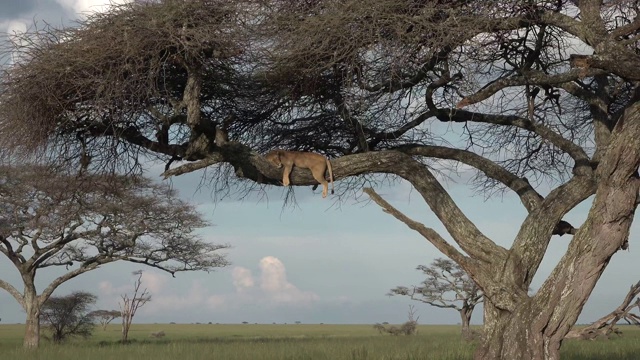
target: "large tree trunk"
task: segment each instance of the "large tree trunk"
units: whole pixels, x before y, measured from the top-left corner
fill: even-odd
[[[30,349],[39,347],[40,333],[40,306],[39,301],[34,284],[31,280],[30,282],[25,282],[24,303],[24,309],[26,313],[26,326],[23,343],[24,348]]]
[[[461,322],[462,326],[461,333],[463,339],[467,340],[471,340],[473,339],[473,335],[470,328],[470,321],[472,313],[472,309],[470,310],[466,308],[463,307],[463,308],[459,310],[461,318]]]
[[[535,296],[514,298],[514,305],[511,310],[497,308],[489,296],[485,296],[485,319],[483,343],[476,349],[475,359],[534,360],[559,360],[559,349],[564,338],[576,321],[598,280],[615,252],[627,246],[630,227],[634,217],[640,182],[637,171],[640,164],[640,103],[629,108],[614,131],[615,138],[610,144],[597,169],[598,187],[587,219],[575,235],[566,253]],[[505,288],[510,289],[509,284],[502,284]]]
[[[523,302],[513,313],[498,309],[485,298],[485,322],[483,330],[483,338],[474,355],[474,360],[556,360],[560,359],[559,350],[565,334],[552,333],[541,327],[540,312],[536,308],[532,299]],[[575,309],[574,313],[576,319],[582,307]],[[552,322],[547,318],[547,323]]]

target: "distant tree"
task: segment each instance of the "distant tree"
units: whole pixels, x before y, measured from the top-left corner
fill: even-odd
[[[242,324],[248,324],[248,322],[247,321],[243,321]]]
[[[52,339],[54,343],[59,343],[73,336],[90,337],[94,327],[93,318],[87,311],[96,302],[97,297],[91,293],[78,291],[65,296],[51,296],[43,303],[40,316],[43,324],[52,334]]]
[[[48,167],[35,165],[10,166],[2,165],[0,169],[0,253],[12,263],[21,275],[23,291],[6,281],[0,279],[0,288],[6,290],[16,299],[26,312],[25,347],[31,348],[39,346],[40,315],[42,306],[58,286],[75,277],[109,263],[121,260],[151,266],[173,274],[180,271],[208,270],[227,265],[227,260],[216,251],[229,247],[205,242],[194,231],[207,225],[193,206],[179,199],[167,184],[157,184],[146,178],[115,175],[94,176],[89,174],[79,175]],[[34,282],[38,270],[55,266],[65,273],[54,279],[39,295]]]
[[[295,324],[301,324],[301,321],[295,321]]]
[[[122,336],[121,341],[125,344],[128,340],[128,334],[134,317],[137,310],[151,300],[151,296],[148,292],[146,288],[140,292],[140,290],[142,283],[142,271],[137,271],[132,273],[138,276],[134,284],[134,292],[132,296],[125,294],[121,295],[121,300],[120,304],[122,321]]]
[[[113,320],[121,316],[121,312],[117,310],[96,310],[89,313],[88,315],[92,317],[99,322],[104,331],[106,329],[108,324]]]
[[[450,260],[442,258],[436,258],[430,266],[419,265],[417,269],[422,271],[427,277],[419,286],[414,286],[410,287],[401,286],[391,289],[390,295],[402,295],[411,297],[411,299],[423,302],[436,307],[454,309],[460,313],[462,324],[462,336],[466,339],[470,339],[472,335],[469,327],[472,314],[475,307],[478,303],[482,302],[483,295],[480,289],[476,284],[459,265]]]

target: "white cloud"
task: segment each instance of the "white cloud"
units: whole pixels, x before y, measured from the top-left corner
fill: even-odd
[[[243,267],[237,267],[239,266],[233,268],[232,273],[233,284],[238,292],[244,291],[246,288],[250,288],[254,286],[254,281],[250,270]]]
[[[259,261],[260,276],[254,278],[250,269],[239,266],[232,268],[230,274],[234,290],[228,293],[216,294],[213,290],[219,285],[199,280],[192,280],[188,289],[182,289],[173,282],[176,280],[163,273],[150,271],[143,272],[142,281],[142,288],[147,288],[153,300],[141,309],[142,313],[155,314],[178,309],[196,309],[205,308],[210,310],[235,309],[246,306],[276,308],[281,306],[294,307],[307,307],[319,300],[319,296],[312,292],[299,290],[294,284],[288,282],[285,265],[278,258],[271,256],[266,256]],[[125,284],[116,287],[110,281],[104,281],[99,284],[100,292],[104,295],[117,297],[118,302],[121,294],[133,292],[133,284]]]
[[[259,263],[260,272],[259,281],[253,277],[250,270],[243,267],[235,267],[232,271],[232,277],[236,292],[232,294],[216,295],[208,299],[209,303],[215,307],[226,306],[234,307],[240,304],[248,304],[265,305],[275,307],[284,305],[289,306],[299,306],[303,307],[308,306],[319,300],[319,296],[313,292],[303,291],[299,289],[293,284],[288,281],[285,266],[278,258],[271,256],[266,256],[261,259]]]
[[[131,2],[131,0],[57,0],[55,1],[64,7],[73,11],[81,15],[84,13],[91,12],[103,11],[112,3],[117,4],[121,4]]]
[[[266,292],[271,294],[290,291],[294,286],[287,281],[286,271],[283,263],[278,259],[272,256],[267,256],[260,260],[261,278],[261,288]]]
[[[1,22],[0,23],[0,29],[3,29],[2,30],[10,35],[23,33],[27,31],[27,26],[26,22],[21,20],[15,19],[7,21]]]
[[[313,302],[318,300],[319,296],[312,292],[301,291],[287,280],[286,272],[284,264],[278,259],[272,256],[267,256],[260,260],[261,276],[261,282],[260,286],[269,300],[275,303],[286,303],[304,305],[308,305]]]

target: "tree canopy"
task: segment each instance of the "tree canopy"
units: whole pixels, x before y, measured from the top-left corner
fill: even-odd
[[[429,266],[423,265],[418,265],[416,269],[421,271],[427,278],[419,285],[410,287],[404,286],[398,286],[390,290],[389,295],[399,295],[408,296],[412,299],[437,307],[455,309],[461,315],[462,334],[465,339],[472,339],[472,334],[469,327],[472,314],[477,304],[482,302],[483,296],[479,287],[459,265],[448,259],[442,258],[436,258]]]
[[[445,227],[456,246],[432,229],[401,213],[371,189],[364,190],[383,209],[425,237],[471,276],[485,294],[485,337],[475,356],[479,359],[558,359],[560,344],[616,250],[628,248],[628,236],[637,203],[640,156],[640,59],[637,40],[640,23],[636,0],[518,0],[502,1],[436,0],[333,1],[167,0],[116,5],[67,29],[40,28],[12,38],[4,50],[14,60],[5,67],[0,86],[0,145],[12,155],[41,153],[63,162],[92,158],[91,169],[132,169],[150,154],[166,162],[166,177],[206,168],[214,170],[213,190],[217,195],[229,187],[229,180],[243,180],[249,188],[256,184],[279,185],[280,172],[259,154],[273,148],[319,152],[333,157],[334,175],[343,191],[359,192],[363,184],[375,184],[383,173],[410,182]],[[508,191],[517,195],[528,213],[509,249],[496,244],[467,218],[434,175],[436,170],[461,164],[477,172],[473,183],[481,192]],[[535,295],[527,293],[553,235],[573,235],[566,254]],[[583,224],[570,224],[561,220],[566,213],[594,195],[589,215]],[[316,184],[308,172],[295,170],[290,177],[293,185]]]
[[[208,271],[228,265],[225,255],[219,252],[229,245],[216,244],[201,238],[196,231],[208,225],[193,206],[178,198],[175,192],[166,184],[158,184],[147,178],[118,175],[106,175],[76,174],[49,166],[24,164],[20,166],[0,166],[0,253],[15,266],[22,279],[23,290],[0,278],[0,288],[10,293],[27,312],[27,333],[24,346],[31,347],[38,345],[38,316],[40,308],[60,285],[84,273],[116,261],[126,261],[159,269],[173,274],[184,271]],[[38,293],[34,279],[43,269],[57,267],[65,271]]]
[[[52,339],[54,343],[59,343],[73,336],[90,337],[94,328],[93,317],[88,312],[90,307],[95,304],[97,297],[90,293],[77,291],[65,296],[53,296],[46,300],[42,307],[41,318],[44,325],[49,329],[52,334]]]

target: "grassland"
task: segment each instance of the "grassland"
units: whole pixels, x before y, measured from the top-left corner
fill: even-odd
[[[24,325],[0,325],[0,359],[5,360],[46,360],[88,359],[95,360],[111,359],[118,360],[201,360],[221,359],[238,360],[305,360],[309,359],[354,360],[382,359],[389,360],[435,359],[450,360],[471,359],[474,345],[460,340],[458,326],[420,326],[416,336],[398,336],[380,335],[369,325],[236,325],[134,324],[130,332],[131,344],[123,345],[116,343],[120,335],[118,325],[110,325],[105,332],[97,327],[93,337],[87,340],[76,340],[56,346],[43,339],[42,347],[34,351],[24,351],[21,346]],[[566,341],[563,346],[563,359],[574,360],[594,360],[598,359],[629,360],[640,360],[640,329],[623,326],[624,336],[610,340],[584,341]],[[150,338],[149,334],[161,330],[166,333],[166,337],[158,339]]]

